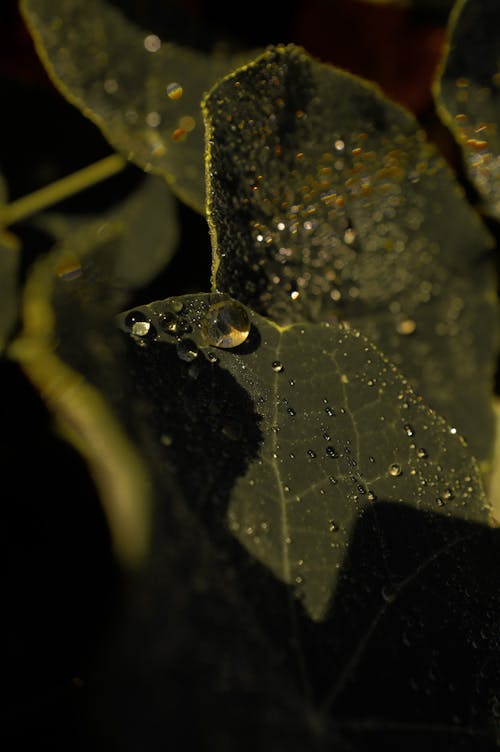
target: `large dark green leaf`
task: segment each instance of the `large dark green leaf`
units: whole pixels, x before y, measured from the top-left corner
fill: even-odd
[[[500,220],[500,4],[495,0],[459,0],[451,20],[449,48],[437,86],[437,97],[442,117],[451,129],[462,148],[468,172],[480,196],[483,211]]]
[[[249,338],[236,349],[212,348],[204,328],[211,315],[221,316],[235,305],[219,296],[202,295],[168,300],[122,315],[123,326],[131,335],[130,364],[138,390],[166,453],[187,483],[186,495],[202,507],[215,502],[227,504],[228,525],[240,542],[281,580],[293,586],[313,620],[325,617],[354,527],[366,507],[381,499],[469,520],[486,521],[486,505],[476,465],[456,431],[423,405],[392,365],[361,335],[330,324],[299,324],[282,329],[259,315],[252,316]],[[235,403],[230,383],[236,381],[242,396]],[[177,343],[176,333],[190,331]]]
[[[481,460],[491,455],[494,430],[491,402],[497,320],[494,272],[488,252],[492,243],[442,159],[424,137],[412,115],[381,97],[373,87],[343,72],[318,63],[295,47],[271,49],[255,62],[230,75],[212,90],[204,104],[208,128],[209,214],[214,250],[213,283],[216,289],[229,294],[279,322],[347,320],[370,338],[402,369],[425,400],[465,435],[475,455]]]
[[[41,58],[55,83],[66,97],[96,123],[116,149],[143,168],[163,175],[182,199],[200,211],[204,212],[204,134],[200,108],[201,96],[216,80],[242,62],[242,58],[223,53],[205,54],[174,43],[176,39],[162,40],[155,34],[138,28],[116,9],[102,0],[22,0],[21,6]]]

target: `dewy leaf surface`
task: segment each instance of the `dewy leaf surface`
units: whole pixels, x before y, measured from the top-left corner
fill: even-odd
[[[462,149],[469,174],[480,196],[483,210],[498,220],[500,216],[500,4],[495,0],[461,0],[457,5],[451,19],[449,47],[437,85],[437,99],[443,121],[450,127]]]
[[[457,433],[419,400],[403,378],[363,336],[326,323],[294,325],[284,329],[253,313],[248,340],[234,349],[213,348],[204,341],[203,322],[210,306],[224,299],[217,295],[198,295],[157,302],[122,315],[121,324],[130,337],[129,360],[139,399],[144,400],[161,442],[186,485],[186,496],[206,505],[226,502],[228,527],[247,550],[293,588],[314,620],[325,617],[355,524],[366,508],[384,501],[472,521],[486,521],[487,509],[476,465]],[[241,410],[229,400],[224,371],[229,374],[242,390]],[[248,399],[253,408],[243,410]]]
[[[242,62],[242,58],[221,53],[205,54],[160,38],[153,33],[137,27],[115,8],[101,0],[22,0],[21,7],[41,57],[50,75],[63,94],[97,125],[115,148],[143,168],[163,175],[180,197],[199,211],[204,212],[204,134],[200,106],[202,96],[216,80]]]
[[[298,321],[348,321],[376,343],[407,376],[426,401],[464,434],[476,456],[482,460],[491,454],[494,431],[491,398],[496,349],[497,309],[494,268],[488,254],[492,243],[445,164],[406,111],[382,98],[373,87],[339,70],[317,63],[296,47],[270,49],[255,62],[231,74],[212,90],[203,104],[208,128],[208,206],[214,252],[213,287],[229,294],[282,324]]]

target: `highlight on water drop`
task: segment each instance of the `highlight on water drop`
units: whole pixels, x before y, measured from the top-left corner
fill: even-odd
[[[183,88],[181,84],[177,82],[172,82],[167,85],[166,89],[167,95],[170,99],[174,100],[178,100],[182,97],[183,93]]]
[[[201,329],[202,335],[205,341],[210,345],[220,348],[228,349],[236,347],[245,342],[248,337],[250,330],[250,320],[246,309],[243,305],[236,301],[230,300],[223,300],[211,306],[210,307],[203,321]]]

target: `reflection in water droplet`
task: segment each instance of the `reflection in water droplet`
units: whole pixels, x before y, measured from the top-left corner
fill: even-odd
[[[284,370],[284,366],[283,365],[280,361],[274,361],[272,364],[272,369],[277,373],[281,372]]]
[[[136,321],[132,326],[131,330],[134,335],[143,337],[149,334],[151,326],[150,321]]]
[[[202,324],[202,334],[207,343],[213,346],[226,349],[236,347],[242,344],[248,337],[250,330],[250,321],[246,308],[241,304],[235,301],[226,300],[218,303],[210,307]]]
[[[178,343],[176,348],[178,357],[183,361],[190,362],[194,360],[198,355],[198,349],[195,343],[191,340],[186,339]]]
[[[396,463],[394,463],[390,465],[389,470],[390,475],[396,477],[401,475],[402,473],[402,469],[400,465]]]
[[[173,82],[167,85],[166,90],[168,97],[173,100],[178,100],[182,97],[183,91],[183,87],[178,82]]]
[[[166,332],[170,334],[174,334],[177,330],[178,326],[178,321],[177,317],[174,313],[170,312],[165,312],[160,319],[160,327]]]

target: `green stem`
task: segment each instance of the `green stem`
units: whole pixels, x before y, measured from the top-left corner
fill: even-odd
[[[98,183],[103,180],[121,171],[127,165],[127,160],[122,156],[115,153],[97,162],[32,193],[0,208],[0,227],[8,226]]]

